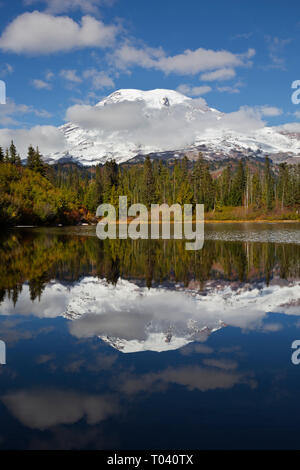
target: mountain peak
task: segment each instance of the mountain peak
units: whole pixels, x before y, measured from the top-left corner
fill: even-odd
[[[150,108],[162,109],[162,108],[180,104],[185,103],[191,102],[192,99],[176,91],[167,89],[142,90],[134,89],[120,89],[111,94],[107,97],[98,103],[96,106],[105,106],[111,104],[118,103],[126,101],[142,101]]]

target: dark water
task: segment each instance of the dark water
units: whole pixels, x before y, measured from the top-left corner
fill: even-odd
[[[59,229],[16,229],[0,236],[0,339],[6,343],[6,365],[0,365],[0,449],[274,449],[300,447],[300,366],[292,364],[292,342],[300,337],[300,226],[296,224],[227,225],[207,225],[205,246],[200,252],[187,252],[182,241],[100,241],[95,236],[95,227]]]

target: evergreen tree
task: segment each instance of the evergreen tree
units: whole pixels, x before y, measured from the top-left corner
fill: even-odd
[[[156,202],[155,199],[155,181],[154,179],[152,163],[149,156],[145,159],[144,167],[143,180],[144,185],[143,192],[143,201],[146,205],[149,208],[152,204]]]
[[[45,164],[43,162],[38,147],[37,147],[36,151],[31,145],[28,149],[27,162],[27,167],[31,170],[37,173],[39,173],[43,176],[45,176],[46,170]]]
[[[270,159],[267,156],[265,160],[264,175],[264,186],[263,197],[267,210],[271,210],[272,208],[273,201],[274,195],[274,181],[272,172]]]
[[[260,176],[257,172],[253,175],[252,180],[252,185],[251,202],[254,206],[256,208],[260,208],[262,203],[262,189],[261,185]]]
[[[35,162],[35,151],[33,147],[33,146],[30,145],[28,149],[27,160],[27,167],[31,170],[35,169],[34,168]]]
[[[244,192],[246,184],[246,173],[244,163],[241,159],[239,162],[237,171],[233,179],[232,185],[230,193],[230,204],[233,206],[240,206],[243,204],[243,200]]]
[[[18,160],[17,151],[15,146],[12,140],[11,143],[9,150],[9,159],[10,163],[15,164],[16,164]]]
[[[103,201],[109,203],[110,199],[110,193],[113,186],[117,187],[118,185],[118,166],[115,161],[116,160],[111,160],[107,162],[106,162],[104,166],[103,173]]]

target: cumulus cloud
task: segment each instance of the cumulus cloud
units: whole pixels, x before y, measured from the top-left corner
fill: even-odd
[[[157,68],[167,73],[173,72],[183,74],[196,74],[202,71],[228,67],[234,67],[245,65],[244,59],[253,56],[253,50],[249,50],[246,54],[234,54],[228,51],[222,50],[220,51],[208,50],[200,48],[194,51],[190,50],[186,50],[183,54],[176,55],[172,57],[162,57],[157,64]]]
[[[238,132],[242,133],[256,130],[262,128],[265,124],[262,120],[262,114],[257,109],[245,106],[237,111],[230,113],[224,115],[219,127],[226,129],[232,129]]]
[[[4,126],[9,125],[15,125],[19,124],[16,118],[20,118],[20,115],[29,114],[34,114],[40,117],[50,117],[50,115],[47,111],[35,109],[34,107],[22,104],[17,104],[12,100],[8,99],[5,106],[0,106],[0,124]]]
[[[47,81],[49,81],[53,79],[54,77],[54,73],[51,71],[47,71],[45,77]]]
[[[45,89],[50,90],[52,88],[51,84],[43,80],[39,79],[34,79],[32,82],[34,87],[37,89]]]
[[[236,73],[234,69],[228,68],[224,68],[211,72],[205,73],[201,75],[201,80],[206,81],[223,81],[231,79],[235,77]]]
[[[120,47],[113,53],[107,56],[108,60],[116,66],[121,69],[126,70],[132,66],[136,66],[137,65],[144,68],[154,68],[160,58],[164,57],[164,52],[162,48],[148,48],[150,47],[137,48],[129,44],[125,44]]]
[[[53,126],[42,126],[38,125],[28,129],[7,129],[9,128],[0,129],[0,138],[1,146],[6,147],[10,145],[11,140],[13,140],[19,151],[22,156],[26,156],[29,145],[34,145],[39,147],[42,154],[47,154],[65,150],[66,144],[65,139],[61,131],[57,128]]]
[[[298,122],[290,122],[292,123],[288,123],[277,127],[281,130],[293,133],[300,133],[300,123]]]
[[[282,110],[276,107],[272,106],[266,106],[268,105],[260,107],[260,111],[263,116],[270,117],[274,117],[278,116],[282,114]]]
[[[189,49],[180,54],[172,56],[167,56],[162,48],[153,49],[145,47],[141,48],[137,48],[129,44],[124,44],[108,58],[118,67],[122,69],[126,69],[132,66],[140,66],[146,68],[150,68],[162,71],[167,74],[172,73],[176,73],[182,75],[194,75],[204,71],[233,68],[249,64],[249,59],[253,57],[255,53],[255,49],[249,49],[246,53],[240,54],[235,54],[229,51],[223,50],[218,51],[201,48],[194,50]]]
[[[104,395],[96,395],[80,394],[76,392],[55,389],[51,390],[23,390],[6,394],[1,400],[11,413],[25,426],[34,429],[45,430],[63,424],[72,424],[77,422],[84,418],[88,424],[93,425],[102,421],[113,415],[118,413],[119,409],[117,401],[110,396]]]
[[[268,332],[277,332],[281,330],[282,330],[283,327],[284,326],[278,323],[267,323],[263,325],[263,331]]]
[[[82,81],[82,80],[77,74],[76,70],[72,69],[64,69],[60,71],[60,76],[66,80],[75,83],[81,83]]]
[[[95,68],[89,68],[79,75],[75,69],[64,69],[60,71],[60,76],[64,79],[71,84],[77,84],[82,83],[85,79],[85,81],[90,80],[93,90],[98,90],[106,88],[114,88],[115,84],[113,80],[108,73],[102,71]]]
[[[100,133],[99,137],[105,140],[120,141],[125,140],[131,142],[136,146],[140,145],[167,150],[184,147],[193,144],[198,137],[205,134],[207,130],[212,129],[216,133],[225,129],[230,129],[239,132],[247,132],[258,129],[264,126],[262,119],[263,113],[256,109],[244,107],[235,112],[222,115],[210,110],[203,98],[198,98],[187,104],[179,104],[160,109],[148,109],[142,101],[131,102],[127,101],[108,104],[104,106],[74,105],[67,110],[66,120],[76,124],[88,132],[96,130]]]
[[[7,100],[7,102],[5,106],[0,106],[0,124],[3,125],[10,125],[17,124],[17,122],[14,117],[15,114],[21,115],[27,113],[31,111],[29,106],[21,104],[21,105],[16,104],[13,100]]]
[[[209,86],[190,86],[186,84],[182,84],[177,87],[177,91],[185,95],[191,96],[192,97],[196,97],[201,96],[210,92],[213,89]]]
[[[85,70],[82,76],[86,79],[90,79],[92,82],[92,86],[94,90],[97,90],[107,88],[114,88],[115,84],[112,78],[106,72],[97,70],[98,69],[93,68]]]
[[[245,83],[238,81],[240,82],[238,82],[231,86],[221,86],[217,87],[217,90],[221,93],[225,93],[236,94],[241,92],[240,87],[246,86],[245,85]]]
[[[78,48],[94,47],[102,48],[112,45],[119,29],[115,26],[107,26],[102,21],[89,16],[83,16],[79,24],[69,17],[65,16],[56,16],[36,11],[30,13],[24,13],[13,20],[5,29],[0,38],[0,47],[3,51],[10,52],[30,54],[48,54],[63,51],[69,51]]]
[[[144,107],[142,103],[136,102],[130,102],[124,101],[124,102],[112,104],[104,107],[98,107],[87,105],[75,105],[67,109],[66,120],[76,123],[86,129],[100,129],[109,131],[114,130],[136,129],[143,125],[141,119]]]

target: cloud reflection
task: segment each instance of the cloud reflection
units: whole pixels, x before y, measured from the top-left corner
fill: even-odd
[[[76,392],[55,389],[51,390],[23,390],[6,394],[1,400],[13,415],[16,418],[26,427],[33,429],[45,430],[61,424],[73,424],[84,418],[89,425],[96,424],[119,412],[119,406],[117,400],[111,396],[105,395],[97,395],[81,394]]]

